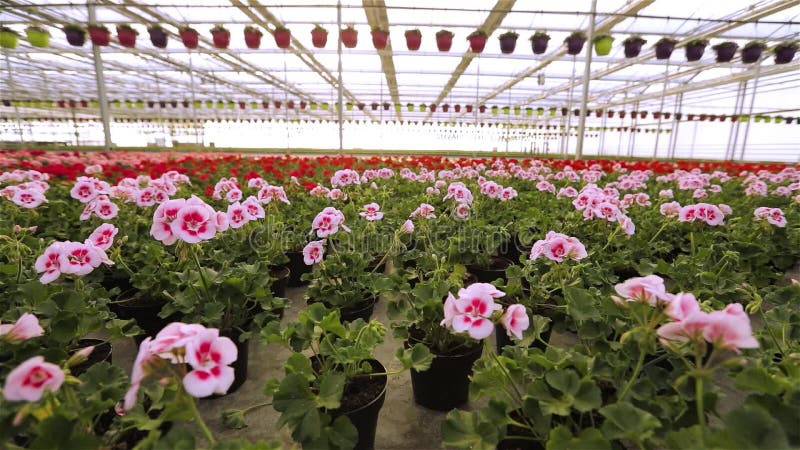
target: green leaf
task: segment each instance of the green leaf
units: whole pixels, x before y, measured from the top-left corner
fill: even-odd
[[[408,349],[397,349],[395,357],[402,363],[404,371],[405,370],[413,369],[419,372],[422,372],[428,370],[433,360],[433,356],[428,347],[423,344],[419,343]]]
[[[245,410],[241,409],[230,409],[222,411],[222,421],[224,426],[230,429],[242,429],[247,427],[248,425],[245,419]]]
[[[335,335],[339,337],[344,338],[347,334],[347,329],[341,324],[340,314],[338,310],[334,310],[325,315],[319,323],[320,328],[324,331]]]
[[[355,447],[358,440],[358,431],[348,418],[345,416],[338,416],[325,430],[328,440],[334,448],[341,449],[347,449]]]
[[[489,422],[482,421],[478,412],[472,412],[457,410],[452,410],[447,415],[445,419],[442,423],[442,445],[451,448],[478,450],[494,450],[499,440],[498,428]]]
[[[761,392],[771,395],[776,395],[782,392],[782,388],[778,381],[768,372],[766,368],[760,367],[748,367],[735,377],[735,384],[736,388],[745,391]]]
[[[579,435],[575,437],[566,426],[560,425],[550,431],[548,442],[547,440],[546,450],[564,450],[581,449],[604,450],[612,449],[609,441],[604,438],[600,430],[593,428],[588,428],[581,431]]]
[[[100,441],[96,436],[81,431],[81,427],[64,417],[56,415],[49,417],[38,424],[36,432],[37,437],[31,444],[29,448],[35,450],[67,450],[87,448],[98,448]]]
[[[780,422],[767,410],[760,406],[752,404],[747,404],[727,415],[725,419],[728,433],[733,441],[737,443],[737,447],[743,449],[784,449],[790,447],[786,434]]]
[[[578,391],[575,393],[573,407],[579,411],[583,412],[587,412],[600,407],[602,403],[601,392],[594,382],[588,379],[585,379],[581,381]]]
[[[159,440],[153,448],[153,450],[192,450],[196,448],[195,440],[193,432],[189,428],[181,427],[173,427],[168,433]]]
[[[338,408],[340,405],[346,379],[343,373],[332,372],[323,374],[320,378],[320,386],[319,393],[316,400],[316,405],[321,408],[334,409]]]
[[[579,390],[580,380],[577,374],[571,370],[560,370],[558,371],[548,372],[545,376],[547,383],[552,387],[565,394],[574,395]]]
[[[635,406],[627,402],[620,402],[603,407],[599,411],[607,420],[603,423],[602,428],[603,432],[608,439],[628,439],[638,443],[642,443],[654,435],[655,429],[661,425],[660,421],[650,413]]]
[[[273,408],[277,411],[282,413],[278,422],[278,428],[288,423],[293,429],[297,426],[304,420],[306,415],[313,414],[318,414],[315,402],[315,395],[311,390],[308,381],[305,376],[298,374],[288,374],[283,380],[273,397]]]
[[[304,376],[309,382],[313,381],[315,378],[314,372],[312,368],[311,360],[306,356],[300,353],[293,353],[287,360],[284,365],[284,369],[287,375],[290,374],[296,374]]]
[[[590,292],[581,288],[573,286],[566,286],[564,289],[564,297],[567,303],[567,313],[573,317],[576,321],[581,322],[594,319],[598,320],[601,319],[597,302]]]

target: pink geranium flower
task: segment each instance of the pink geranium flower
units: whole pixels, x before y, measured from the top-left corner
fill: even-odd
[[[666,292],[663,279],[656,275],[647,275],[649,276],[631,278],[622,283],[615,285],[615,291],[622,297],[612,296],[613,300],[618,303],[622,303],[625,301],[634,301],[643,302],[653,306],[659,303],[668,303],[673,300],[673,295]]]
[[[55,242],[47,247],[42,255],[37,258],[34,266],[38,273],[43,273],[40,279],[41,284],[47,284],[57,279],[61,273],[61,256],[64,246],[62,242]]]
[[[151,337],[147,337],[140,345],[133,367],[131,375],[131,385],[124,397],[123,404],[123,410],[128,411],[135,406],[137,394],[140,387],[141,383],[148,374],[148,365],[152,359],[156,358],[156,354],[151,351]]]
[[[400,229],[402,233],[410,234],[414,232],[415,228],[414,224],[413,223],[410,219],[407,219],[402,225]]]
[[[312,265],[320,262],[323,260],[324,252],[324,240],[318,240],[310,242],[304,247],[303,252],[304,261],[306,265]]]
[[[363,211],[358,214],[368,221],[375,221],[383,219],[384,213],[380,211],[380,206],[376,203],[373,202],[363,206]]]
[[[150,232],[151,236],[160,241],[166,245],[172,245],[177,241],[178,237],[173,231],[172,224],[176,219],[180,210],[186,203],[186,199],[175,199],[168,200],[158,206],[154,214],[153,221]]]
[[[244,207],[251,220],[260,219],[265,218],[265,212],[263,208],[256,198],[250,195],[245,201],[240,204]]]
[[[178,212],[177,216],[171,225],[173,233],[180,239],[188,243],[196,243],[213,238],[217,232],[216,217],[216,213],[211,207],[193,195]]]
[[[318,237],[325,237],[337,233],[340,225],[345,231],[350,231],[344,224],[345,218],[344,214],[336,208],[330,207],[326,207],[319,213],[317,215],[312,222],[312,232],[315,231]]]
[[[38,189],[32,188],[23,188],[15,190],[11,199],[16,205],[26,208],[31,209],[35,208],[48,200],[44,197],[44,192]]]
[[[505,294],[492,285],[485,283],[475,283],[464,289],[460,290],[456,299],[449,295],[444,307],[445,318],[441,324],[451,326],[455,332],[467,332],[472,338],[480,340],[486,338],[492,333],[494,325],[490,318],[494,312],[503,308],[494,302],[494,298],[501,297]]]
[[[520,304],[515,304],[508,307],[502,317],[501,321],[509,336],[514,336],[518,339],[523,339],[523,331],[530,327],[530,321],[524,306]]]
[[[91,272],[102,264],[112,265],[114,263],[109,260],[104,250],[93,245],[68,241],[63,243],[59,257],[59,261],[61,273],[78,275],[82,276]]]
[[[25,313],[21,316],[20,316],[14,324],[0,324],[0,339],[8,341],[20,341],[44,335],[44,331],[40,325],[37,317],[30,313]]]
[[[236,229],[240,228],[250,221],[250,216],[247,212],[246,208],[244,207],[237,201],[229,205],[227,212],[227,217],[230,228]]]
[[[428,219],[434,219],[437,217],[434,213],[435,209],[432,205],[426,203],[422,203],[410,214],[410,218],[414,218],[418,217]]]
[[[109,249],[113,244],[114,239],[118,232],[118,228],[111,224],[105,223],[95,229],[85,242],[88,245],[93,245],[105,251]]]
[[[217,329],[205,329],[186,343],[186,361],[191,365],[192,369],[183,379],[183,385],[187,393],[195,397],[206,397],[214,393],[225,394],[235,380],[234,369],[228,365],[235,362],[238,356],[237,346],[227,337],[220,337]]]
[[[563,234],[549,231],[544,240],[539,240],[534,243],[530,257],[531,261],[543,256],[559,263],[567,259],[571,259],[577,261],[583,259],[588,255],[584,246],[577,238],[571,237]]]
[[[65,378],[65,374],[57,365],[45,362],[43,356],[35,356],[25,361],[10,372],[7,377],[3,389],[3,395],[7,401],[23,401],[34,402],[40,400],[45,391],[54,392],[58,390],[62,384]]]
[[[736,351],[743,348],[758,348],[759,344],[753,335],[749,317],[744,311],[742,305],[738,303],[730,304],[722,311],[715,311],[708,314],[708,322],[703,331],[703,337],[709,342],[724,348]]]

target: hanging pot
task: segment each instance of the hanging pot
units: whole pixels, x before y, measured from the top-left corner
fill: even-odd
[[[606,56],[610,53],[614,39],[613,37],[603,35],[595,39],[594,42],[595,53],[599,56]]]
[[[671,55],[674,50],[677,41],[667,38],[662,38],[657,42],[655,46],[656,58],[660,60],[669,59]]]
[[[443,112],[447,113],[449,110],[449,104],[443,104],[442,107],[442,112]]]
[[[110,34],[109,30],[103,27],[90,25],[88,28],[88,33],[93,44],[99,46],[108,46],[110,43]]]
[[[637,36],[627,38],[623,43],[624,45],[624,53],[626,58],[632,58],[636,57],[640,54],[642,46],[646,43],[646,40]]]
[[[34,47],[41,48],[45,48],[49,47],[50,33],[43,29],[38,29],[35,27],[28,27],[26,30],[26,36],[29,43]]]
[[[388,32],[383,30],[371,30],[371,33],[373,45],[376,50],[382,50],[386,48],[388,44]]]
[[[441,30],[436,33],[436,41],[438,50],[442,52],[446,52],[450,51],[454,34],[452,32],[445,30]]]
[[[259,49],[261,44],[262,34],[258,29],[252,28],[245,28],[244,33],[244,38],[246,46],[250,49]]]
[[[347,48],[355,48],[357,44],[358,31],[354,28],[348,27],[348,28],[340,30],[340,38],[343,44]]]
[[[357,430],[359,438],[353,450],[374,450],[377,424],[380,411],[385,401],[387,384],[386,368],[377,360],[371,359],[366,361],[372,368],[371,373],[383,375],[355,377],[349,383],[362,383],[362,385],[352,386],[347,386],[346,390],[350,392],[361,392],[375,390],[379,392],[375,397],[367,399],[357,405],[349,405],[329,412],[333,419],[342,416],[346,416]],[[345,405],[349,403],[346,397],[342,397],[342,404]],[[370,389],[369,383],[377,383],[378,385]]]
[[[417,404],[436,411],[448,411],[463,405],[467,403],[468,399],[470,379],[474,362],[480,358],[483,348],[480,342],[469,347],[463,348],[447,355],[435,355],[430,367],[427,371],[421,372],[411,369],[411,381],[414,400]],[[406,348],[410,348],[419,341],[413,336],[421,337],[412,330],[410,340],[405,343]]]
[[[704,41],[693,41],[686,45],[685,50],[685,54],[687,61],[693,62],[701,59],[704,53],[704,51],[708,43]]]
[[[134,48],[136,43],[138,33],[134,29],[127,27],[122,27],[118,26],[116,27],[118,42],[123,46],[127,48]]]
[[[189,49],[194,49],[198,48],[199,44],[199,34],[196,30],[192,29],[182,29],[179,33],[181,39],[185,47]]]
[[[567,53],[570,55],[577,55],[581,52],[586,40],[586,36],[582,34],[573,34],[566,38],[565,42],[567,45]]]
[[[327,30],[321,27],[317,27],[312,29],[311,33],[312,37],[312,43],[315,48],[323,48],[326,46],[328,34]]]
[[[786,64],[792,61],[798,49],[798,45],[795,43],[785,43],[779,45],[775,47],[774,52],[775,56],[774,60],[776,64]]]
[[[474,53],[480,54],[484,50],[487,39],[487,35],[475,32],[468,37],[470,45],[470,50]]]
[[[81,28],[74,26],[69,27],[65,27],[64,30],[65,36],[67,40],[70,45],[79,47],[84,45],[86,38],[86,32]]]
[[[539,32],[530,37],[531,42],[532,50],[534,54],[542,54],[546,52],[550,38],[549,34]]]
[[[168,43],[168,36],[164,29],[160,27],[150,27],[148,31],[152,45],[158,48],[166,48]]]
[[[228,49],[230,42],[230,32],[226,29],[221,29],[217,28],[211,30],[213,44],[215,48],[222,49]]]
[[[459,113],[461,110],[461,105],[454,105],[454,112]]]
[[[19,35],[9,29],[0,31],[0,48],[13,49],[17,48],[19,40]]]
[[[387,102],[384,102],[383,104],[383,108],[386,112],[387,111],[389,110],[391,105]]]
[[[277,28],[273,34],[274,39],[277,47],[281,49],[285,49],[289,48],[291,41],[291,30],[284,28]]]
[[[510,33],[505,33],[499,36],[499,38],[501,53],[506,54],[510,54],[514,52],[518,38],[518,34],[509,32]]]
[[[420,31],[416,29],[412,30],[406,30],[404,34],[406,41],[407,49],[411,51],[416,51],[420,49],[421,43],[421,38],[422,36]]]
[[[766,47],[763,43],[754,41],[749,43],[742,48],[741,54],[742,62],[746,64],[750,64],[759,61],[763,52]]]
[[[738,44],[731,42],[723,42],[712,47],[716,53],[716,62],[720,63],[729,62],[733,59],[738,48]]]

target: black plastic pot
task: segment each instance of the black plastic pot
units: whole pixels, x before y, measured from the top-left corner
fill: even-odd
[[[565,39],[565,43],[567,44],[567,53],[570,55],[577,55],[581,52],[586,40],[586,36],[576,36],[572,35]]]
[[[518,262],[520,257],[524,254],[529,254],[531,249],[530,246],[524,246],[520,240],[518,234],[513,234],[510,241],[503,243],[498,250],[499,256],[509,260],[515,264]]]
[[[288,281],[288,287],[297,287],[309,284],[308,282],[302,280],[301,276],[306,273],[311,272],[311,267],[305,264],[303,255],[301,251],[288,251],[286,254],[289,259],[288,266],[290,273]]]
[[[507,425],[506,430],[506,436],[518,436],[519,438],[508,437],[499,441],[496,447],[497,450],[542,450],[545,448],[543,444],[538,441],[525,438],[533,438],[533,434],[530,430],[512,425]],[[523,422],[522,416],[519,410],[509,412],[511,418],[519,422]]]
[[[741,52],[742,62],[746,64],[751,64],[756,62],[760,59],[762,54],[765,47],[763,45],[756,44],[752,45],[748,45],[743,48]]]
[[[546,52],[550,38],[548,35],[539,35],[531,38],[531,42],[532,50],[534,54],[542,54]]]
[[[340,309],[341,317],[341,322],[351,322],[360,318],[367,322],[371,319],[377,299],[375,298],[370,298],[351,307]]]
[[[707,43],[693,43],[695,44],[690,44],[685,47],[685,54],[687,61],[693,62],[701,59],[704,53]]]
[[[112,363],[112,353],[113,349],[111,343],[99,339],[89,338],[79,339],[77,347],[81,349],[92,346],[96,346],[89,356],[87,360],[70,368],[72,375],[79,376],[85,372],[94,365],[101,362],[105,362]]]
[[[643,44],[646,43],[646,40],[639,38],[628,38],[623,42],[624,46],[624,53],[626,58],[632,58],[636,57],[640,54]]]
[[[162,318],[158,315],[165,303],[160,302],[147,302],[138,298],[134,300],[126,302],[111,303],[109,307],[120,319],[131,319],[135,320],[138,326],[144,330],[144,334],[133,337],[138,347],[147,336],[153,337],[167,325],[170,323],[181,320],[181,314],[177,313],[173,314],[166,318]]]
[[[478,281],[482,283],[490,283],[499,278],[506,282],[505,269],[514,264],[513,261],[502,257],[494,257],[488,267],[483,267],[476,265],[468,265],[467,268],[468,272],[474,274]]]
[[[378,379],[382,381],[382,388],[379,395],[367,404],[352,410],[339,410],[331,411],[331,415],[334,419],[343,415],[348,417],[358,432],[358,440],[353,450],[371,450],[375,448],[375,441],[378,417],[385,400],[386,395],[387,379],[386,375],[371,377],[361,377],[365,378]],[[366,361],[371,365],[373,369],[372,373],[385,373],[387,369],[378,361],[373,359]]]
[[[465,404],[468,400],[470,378],[474,362],[481,357],[482,349],[482,343],[477,343],[472,347],[466,348],[457,354],[449,355],[435,355],[430,368],[424,372],[418,372],[411,368],[411,380],[414,399],[417,404],[436,411],[447,411]],[[406,346],[410,348],[410,343],[406,342]]]
[[[291,269],[285,266],[279,266],[271,269],[271,276],[274,280],[271,286],[271,292],[274,297],[286,298],[286,289],[291,276]]]
[[[785,64],[790,63],[793,59],[799,47],[795,44],[783,44],[776,47],[774,51],[775,55],[775,59],[774,60],[776,64]]]
[[[716,52],[716,62],[720,63],[729,62],[733,59],[738,48],[737,44],[733,42],[723,42],[712,47]]]
[[[149,28],[148,31],[152,45],[158,48],[166,48],[168,41],[168,36],[164,30],[160,28]]]
[[[656,58],[660,60],[669,59],[676,45],[676,41],[669,39],[662,39],[657,42],[655,46]]]

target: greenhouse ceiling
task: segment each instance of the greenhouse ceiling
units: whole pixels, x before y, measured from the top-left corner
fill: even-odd
[[[581,106],[586,65],[591,57],[586,109],[590,111],[606,110],[685,112],[710,115],[763,114],[798,116],[799,61],[776,65],[770,52],[779,44],[799,38],[800,1],[731,1],[599,0],[593,17],[591,0],[565,0],[548,3],[512,0],[482,1],[363,0],[356,1],[292,0],[268,3],[257,0],[109,0],[90,2],[3,0],[0,24],[21,34],[17,48],[3,48],[0,114],[6,117],[98,116],[98,65],[113,118],[205,119],[214,117],[336,119],[340,103],[343,115],[350,120],[374,120],[522,122],[543,111],[571,111]],[[591,32],[591,19],[595,16],[594,35],[607,34],[615,38],[608,55],[588,54],[589,41],[576,56],[569,55],[564,41],[574,31]],[[70,45],[65,38],[64,25],[104,24],[110,31],[110,45]],[[46,47],[33,47],[24,32],[31,24],[41,26],[52,35]],[[757,39],[768,46],[756,63],[742,63],[742,47]],[[740,47],[730,62],[716,62],[715,44],[733,41]],[[710,42],[699,61],[687,62],[686,43],[703,38]],[[134,47],[122,46],[115,27],[129,23],[139,34]],[[355,48],[338,47],[339,27],[352,25],[358,33]],[[668,59],[657,59],[653,44],[665,37],[677,41],[676,49]],[[257,26],[264,34],[258,49],[248,48],[243,35],[246,26]],[[540,30],[551,35],[545,53],[534,54],[529,37]],[[636,34],[646,40],[638,56],[626,57],[623,41]],[[178,30],[188,25],[199,33],[198,49],[187,49]],[[489,36],[483,52],[472,52],[467,37],[478,29]],[[512,53],[502,53],[499,37],[509,30],[520,34]],[[211,29],[219,23],[231,32],[228,48],[213,41]],[[157,23],[166,33],[166,48],[155,47],[147,29]],[[272,34],[279,26],[291,30],[291,41],[287,49],[279,48]],[[454,33],[450,51],[439,51],[436,33],[444,29]],[[390,38],[384,49],[376,50],[370,29],[388,30]],[[316,48],[311,33],[316,24],[329,31],[325,48]],[[409,50],[404,32],[413,29],[421,31],[419,50]]]

